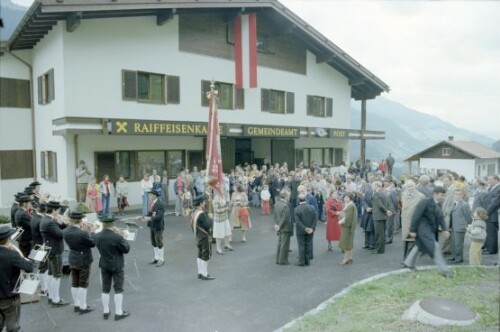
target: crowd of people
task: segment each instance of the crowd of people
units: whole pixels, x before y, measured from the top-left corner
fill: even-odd
[[[239,165],[223,176],[222,186],[218,186],[218,180],[194,169],[181,171],[173,183],[175,198],[175,215],[189,217],[196,240],[198,276],[199,280],[215,280],[208,272],[208,262],[212,253],[212,240],[219,255],[224,255],[224,251],[233,251],[232,243],[235,230],[241,232],[241,242],[247,242],[252,225],[251,215],[257,213],[274,218],[274,228],[277,233],[276,264],[289,265],[290,238],[295,235],[298,246],[298,266],[310,266],[314,256],[313,245],[318,223],[325,222],[325,248],[333,252],[335,241],[344,255],[340,265],[353,264],[354,234],[359,224],[364,232],[364,248],[375,254],[385,254],[386,245],[392,244],[394,234],[400,232],[404,243],[403,266],[414,270],[418,255],[426,254],[433,258],[444,277],[453,277],[445,258],[452,264],[464,263],[464,236],[471,237],[469,260],[470,265],[482,265],[482,255],[498,254],[498,210],[500,206],[500,181],[497,175],[475,179],[470,184],[462,177],[452,172],[432,177],[424,175],[399,181],[392,176],[392,162],[385,172],[379,169],[373,172],[356,167],[321,168],[313,162],[308,168],[301,163],[291,170],[287,164]],[[84,215],[76,210],[69,212],[58,202],[40,195],[40,183],[35,181],[23,191],[16,194],[11,213],[12,224],[0,227],[0,285],[0,310],[8,330],[15,330],[19,323],[19,309],[9,310],[11,306],[19,307],[19,296],[13,288],[22,270],[28,272],[35,270],[39,277],[41,290],[54,308],[70,304],[59,296],[64,241],[69,248],[69,263],[71,271],[71,291],[74,311],[82,315],[94,310],[85,303],[91,265],[93,260],[91,248],[97,247],[100,253],[99,266],[101,271],[103,318],[108,320],[111,285],[114,289],[115,320],[126,318],[131,314],[123,309],[124,255],[131,250],[124,233],[113,224],[117,217],[109,213],[109,199],[118,191],[118,198],[127,197],[128,189],[122,178],[114,185],[105,177],[99,185],[93,182],[77,188],[87,197],[98,192],[95,204],[102,202],[101,229],[97,230],[83,221]],[[151,177],[144,175],[142,214],[136,219],[149,225],[154,256],[151,263],[158,267],[164,265],[163,238],[168,187],[164,187],[163,178],[154,171]],[[51,247],[47,260],[38,262],[28,259],[32,250],[44,246]],[[23,229],[16,248],[10,237],[15,229]],[[261,207],[261,211],[251,210],[252,206]],[[119,206],[119,214],[125,206]]]

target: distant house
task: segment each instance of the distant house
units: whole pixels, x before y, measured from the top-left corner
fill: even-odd
[[[412,173],[412,162],[418,162],[418,173],[435,173],[443,170],[450,170],[466,177],[468,180],[476,177],[493,175],[500,173],[500,153],[488,147],[473,141],[454,141],[452,136],[448,140],[442,141],[404,160],[409,163],[409,172]]]

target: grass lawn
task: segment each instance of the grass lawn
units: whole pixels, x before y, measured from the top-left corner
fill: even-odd
[[[453,270],[456,278],[451,279],[443,278],[436,269],[392,275],[364,284],[353,287],[350,292],[336,300],[316,315],[308,315],[286,332],[354,331],[499,331],[499,320],[500,276],[498,268],[457,268]],[[402,315],[414,302],[426,297],[441,297],[462,302],[472,310],[479,313],[480,317],[474,325],[463,327],[434,327],[411,321],[405,321],[401,319]]]

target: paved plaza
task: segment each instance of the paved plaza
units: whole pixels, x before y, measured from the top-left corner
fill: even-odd
[[[25,332],[62,331],[80,332],[115,331],[235,332],[272,331],[310,310],[351,284],[360,280],[379,273],[399,269],[402,258],[403,247],[400,234],[394,236],[394,243],[386,246],[386,254],[376,255],[362,249],[363,233],[361,227],[356,229],[353,265],[341,266],[342,254],[335,245],[334,252],[328,252],[325,237],[325,224],[319,222],[314,239],[314,259],[310,267],[299,267],[294,265],[297,255],[297,244],[294,237],[291,242],[290,266],[275,265],[275,250],[277,239],[272,216],[262,216],[259,209],[254,209],[251,214],[253,227],[247,234],[248,243],[242,243],[240,233],[237,229],[233,235],[234,252],[225,252],[223,256],[215,254],[209,262],[209,273],[217,279],[210,281],[197,280],[195,240],[187,218],[167,216],[165,233],[166,251],[165,265],[161,267],[148,265],[153,253],[149,238],[149,229],[145,227],[139,229],[137,241],[131,243],[131,251],[126,257],[126,274],[124,308],[132,313],[129,318],[115,322],[113,318],[114,307],[111,303],[111,318],[105,322],[102,317],[102,312],[99,270],[97,266],[99,255],[95,249],[87,303],[97,309],[89,314],[81,315],[74,313],[72,307],[53,308],[47,305],[47,299],[43,297],[42,302],[22,305],[21,324]],[[69,276],[64,276],[61,285],[61,295],[67,301],[71,301]],[[427,258],[422,258],[420,265],[433,263]],[[485,264],[498,257],[485,256]],[[53,319],[57,327],[53,326],[48,315]],[[133,212],[125,217],[134,217]]]

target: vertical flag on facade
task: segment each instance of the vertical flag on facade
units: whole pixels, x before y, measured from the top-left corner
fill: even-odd
[[[219,125],[217,103],[217,93],[219,92],[214,90],[214,82],[211,83],[211,91],[206,93],[209,100],[209,116],[207,130],[207,144],[206,148],[207,154],[207,178],[214,177],[218,180],[213,186],[221,195],[223,194],[222,185],[223,187],[222,166]]]
[[[248,88],[257,88],[257,27],[256,14],[254,13],[240,15],[234,19],[234,30],[235,60],[235,87],[239,89]]]

